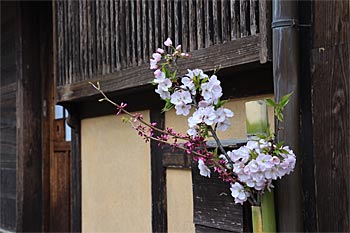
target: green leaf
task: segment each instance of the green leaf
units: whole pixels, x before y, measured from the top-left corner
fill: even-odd
[[[276,105],[276,103],[271,99],[266,99],[265,102],[268,106],[275,107]]]
[[[279,121],[283,122],[284,118],[283,120],[283,116],[282,112],[278,112],[276,116]]]
[[[276,146],[276,148],[281,148],[283,146],[284,142],[283,141],[279,142]]]
[[[171,110],[175,105],[170,102],[170,99],[166,99],[165,101],[166,101],[164,108],[163,106],[162,112],[165,112]]]
[[[282,108],[286,106],[288,104],[290,96],[294,93],[292,92],[282,97],[279,104]]]

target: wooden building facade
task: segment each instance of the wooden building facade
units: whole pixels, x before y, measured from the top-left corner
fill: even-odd
[[[152,74],[148,65],[151,54],[168,37],[192,55],[191,59],[180,64],[183,69],[200,68],[210,73],[214,67],[221,66],[219,74],[225,97],[237,115],[231,133],[220,135],[225,139],[234,139],[238,146],[246,137],[244,111],[245,102],[276,94],[275,69],[285,69],[283,64],[275,66],[278,57],[272,57],[278,45],[272,43],[273,34],[271,29],[273,9],[281,1],[249,0],[129,0],[28,2],[1,2],[1,70],[0,201],[0,231],[29,231],[78,232],[82,231],[205,232],[235,232],[250,231],[249,206],[242,207],[234,204],[226,185],[216,178],[208,179],[199,176],[196,167],[192,167],[191,158],[182,152],[159,148],[156,143],[145,144],[128,128],[115,119],[115,109],[107,104],[98,102],[99,96],[87,83],[99,81],[103,90],[117,102],[127,102],[130,111],[141,111],[146,118],[162,127],[173,125],[178,129],[184,129],[184,121],[172,112],[161,114],[162,104],[151,86]],[[289,19],[278,22],[278,26],[297,28],[299,33],[297,51],[299,63],[298,80],[299,101],[297,106],[300,123],[290,126],[298,129],[297,137],[300,145],[296,174],[278,184],[276,199],[279,231],[349,231],[350,103],[350,38],[350,5],[348,1],[299,1],[297,7],[298,16],[292,25],[287,24]],[[69,111],[69,117],[60,121],[54,118],[56,104],[62,105]],[[63,138],[66,119],[72,128],[72,142],[68,143]]]

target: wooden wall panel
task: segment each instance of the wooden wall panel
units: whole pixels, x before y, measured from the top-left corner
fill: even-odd
[[[350,227],[349,217],[350,171],[350,106],[350,47],[349,42],[324,49],[317,48],[312,51],[312,58],[314,66],[312,74],[312,89],[313,121],[314,125],[313,132],[313,147],[314,151],[316,203],[318,231],[336,232],[345,231],[349,231]]]
[[[350,231],[350,225],[349,197],[350,193],[350,125],[349,121],[350,117],[350,5],[349,1],[315,1],[312,6],[313,14],[313,19],[311,53],[310,71],[311,81],[311,97],[313,132],[313,153],[315,184],[315,192],[316,230],[322,232],[333,232]]]
[[[191,51],[256,34],[259,30],[256,20],[259,16],[259,7],[256,1],[244,0],[239,1],[231,0],[227,1],[217,0],[208,1],[198,0],[171,0],[143,1],[139,0],[117,1],[116,0],[91,2],[91,1],[80,0],[71,2],[55,1],[56,19],[57,62],[58,70],[57,85],[61,86],[87,80],[97,75],[111,74],[116,70],[139,66],[149,62],[147,57],[160,46],[169,35],[176,44],[183,44],[184,51]],[[96,69],[90,68],[93,64],[97,64]],[[118,62],[122,63],[121,68]]]
[[[16,130],[16,96],[17,88],[16,84],[17,76],[17,54],[18,50],[15,49],[17,45],[18,32],[15,26],[18,21],[16,19],[16,13],[18,5],[16,3],[2,2],[1,5],[1,70],[0,93],[0,170],[0,228],[7,230],[14,231],[16,230],[16,147],[17,143]]]

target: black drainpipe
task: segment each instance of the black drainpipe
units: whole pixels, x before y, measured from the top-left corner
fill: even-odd
[[[293,149],[298,159],[299,151],[299,127],[300,123],[299,116],[299,82],[298,78],[299,70],[299,44],[298,15],[298,2],[295,0],[272,0],[272,18],[273,64],[274,86],[274,92],[276,100],[288,93],[293,92],[290,102],[285,109],[284,114],[284,122],[275,126],[285,129],[278,132],[278,139],[285,142]],[[299,159],[293,174],[285,177],[277,184],[276,194],[277,212],[277,226],[279,232],[303,232],[302,193],[300,163]]]

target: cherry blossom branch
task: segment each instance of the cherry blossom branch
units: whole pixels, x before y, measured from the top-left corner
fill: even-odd
[[[116,103],[110,99],[108,97],[100,88],[99,83],[97,83],[97,87],[94,83],[90,82],[89,83],[105,98],[101,99],[104,100],[110,103],[116,107],[121,111],[131,117],[134,118],[141,123],[150,128],[154,130],[164,134],[171,135],[172,137],[188,141],[190,140],[189,137],[176,135],[177,134],[172,134],[169,132],[165,130],[160,129],[149,123],[143,120],[140,116],[136,116],[123,108],[126,106],[122,106]]]

